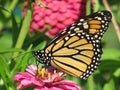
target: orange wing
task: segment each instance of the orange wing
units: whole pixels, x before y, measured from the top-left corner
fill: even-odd
[[[61,70],[62,71],[78,77],[85,79],[92,74],[97,67],[99,63],[100,58],[102,53],[102,50],[99,44],[93,44],[95,43],[90,40],[87,40],[87,37],[90,37],[88,34],[86,38],[86,35],[82,34],[83,35],[79,35],[79,33],[75,35],[70,36],[72,35],[70,35],[68,36],[63,38],[63,39],[59,41],[55,44],[50,44],[52,45],[48,47],[47,46],[46,51],[50,51],[52,52],[52,55],[53,59],[51,61],[51,65],[59,70]],[[46,52],[48,53],[50,52]]]
[[[37,59],[37,61],[44,64],[48,66],[52,66],[57,69],[75,76],[79,77],[83,79],[87,79],[95,70],[98,67],[100,60],[102,52],[101,43],[101,39],[103,35],[106,31],[108,27],[112,17],[110,12],[108,11],[100,11],[102,12],[97,12],[83,18],[82,18],[65,29],[59,34],[48,44],[44,50],[42,50],[34,51],[33,54]]]

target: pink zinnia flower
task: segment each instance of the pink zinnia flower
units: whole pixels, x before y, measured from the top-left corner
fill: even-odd
[[[46,30],[47,30],[46,35],[50,37],[52,37],[59,33],[60,32],[65,28],[71,24],[76,21],[80,18],[84,16],[85,16],[86,4],[86,0],[41,0],[41,1],[44,5],[48,7],[49,8],[41,7],[36,4],[33,5],[33,16],[30,27],[30,32],[34,32],[34,30],[40,30],[42,32]],[[49,24],[50,28],[48,28],[48,26]]]
[[[80,88],[75,82],[68,80],[62,80],[66,75],[61,72],[57,72],[53,70],[45,69],[46,68],[38,69],[37,71],[37,66],[33,65],[31,65],[26,68],[26,72],[20,72],[16,74],[14,78],[15,82],[19,82],[21,83],[17,86],[17,90],[20,90],[26,87],[34,86],[35,87],[34,90],[80,90]]]

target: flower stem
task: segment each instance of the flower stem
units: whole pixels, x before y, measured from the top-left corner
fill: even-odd
[[[29,29],[31,18],[31,14],[32,14],[30,10],[28,8],[27,13],[27,15],[26,15],[22,24],[22,26],[19,34],[18,39],[16,43],[15,48],[22,48],[22,46],[23,44]],[[17,52],[13,54],[13,58],[17,56],[18,56],[19,53]]]
[[[94,79],[93,81],[93,76],[92,76],[88,78],[88,84],[89,90],[94,90],[94,81],[93,83]]]
[[[104,5],[107,11],[108,9],[112,14],[112,22],[114,26],[116,33],[119,41],[120,43],[120,28],[117,22],[118,21],[116,21],[111,9],[110,10],[110,6],[107,1],[108,0],[102,0]]]
[[[88,0],[87,2],[86,9],[86,15],[92,14],[91,13],[91,8],[90,10],[91,6],[91,2],[90,1],[92,0]]]

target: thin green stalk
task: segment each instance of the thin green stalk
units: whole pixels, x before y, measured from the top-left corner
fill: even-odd
[[[94,90],[94,87],[93,76],[92,76],[88,78],[88,86],[89,90]]]
[[[86,15],[89,15],[91,12],[91,0],[87,0],[86,11]]]
[[[22,46],[23,44],[29,29],[30,25],[31,18],[31,14],[32,14],[30,10],[28,10],[27,13],[27,15],[26,15],[22,24],[22,25],[19,36],[18,35],[18,39],[16,43],[15,48],[22,48]],[[14,52],[13,58],[17,56],[18,56],[19,53],[17,51],[15,54]]]

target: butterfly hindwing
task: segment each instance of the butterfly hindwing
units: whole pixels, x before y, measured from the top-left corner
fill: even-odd
[[[51,61],[51,65],[59,70],[64,71],[72,75],[85,79],[87,78],[92,74],[99,64],[100,59],[102,52],[102,48],[101,50],[100,44],[95,42],[90,39],[90,35],[83,33],[78,33],[74,35],[70,34],[69,36],[65,37],[61,40],[55,44],[54,45],[52,51],[52,55],[53,59]],[[58,47],[57,45],[59,45],[59,49]]]

